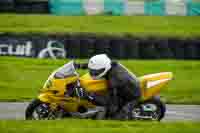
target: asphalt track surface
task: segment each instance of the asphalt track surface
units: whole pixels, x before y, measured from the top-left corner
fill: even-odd
[[[165,118],[164,117],[163,121],[180,121],[187,120],[200,121],[200,105],[167,105],[167,110]],[[25,114],[25,110],[28,104],[26,101],[26,103],[12,102],[14,103],[8,102],[0,102],[0,119],[7,119],[21,120],[25,119],[24,114]]]

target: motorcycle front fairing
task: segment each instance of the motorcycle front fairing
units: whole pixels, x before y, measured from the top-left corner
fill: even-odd
[[[48,79],[45,83],[39,94],[38,99],[43,102],[46,103],[50,104],[51,107],[53,105],[58,106],[62,106],[63,109],[67,112],[77,112],[79,108],[80,107],[93,108],[96,106],[89,102],[88,101],[88,100],[81,99],[78,97],[73,97],[64,95],[67,93],[68,89],[68,85],[74,84],[78,85],[77,84],[79,81],[79,76],[75,69],[73,60],[72,62],[71,60],[70,62],[61,67],[56,70],[50,75]]]
[[[52,73],[49,77],[45,83],[43,87],[40,91],[40,95],[38,97],[42,102],[46,102],[49,103],[57,101],[63,100],[65,99],[64,94],[65,94],[67,90],[66,86],[69,84],[74,83],[78,80],[79,76],[76,71],[73,64],[74,64],[73,61],[70,61],[70,62],[59,68]]]

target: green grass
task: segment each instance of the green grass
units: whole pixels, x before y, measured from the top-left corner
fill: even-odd
[[[105,34],[103,33],[112,34],[117,34],[121,35],[128,34],[139,36],[147,36],[151,35],[160,36],[170,36],[187,37],[191,37],[200,36],[200,17],[196,16],[137,16],[64,16],[42,15],[27,15],[5,14],[0,14],[0,32],[2,33],[6,32],[25,33],[34,33],[38,32],[47,33],[56,33],[54,32],[60,33],[67,32],[78,33],[82,32],[83,33],[88,32],[100,34]]]
[[[66,63],[69,60],[60,60],[34,59],[20,58],[22,59],[11,57],[0,57],[0,101],[12,101],[29,100],[37,96],[39,88],[40,89],[50,73],[55,69]],[[166,71],[170,71],[174,73],[174,80],[170,82],[168,86],[162,91],[161,95],[163,99],[169,103],[200,104],[200,88],[199,84],[200,66],[200,61],[163,60],[123,60],[122,63],[126,66],[134,73],[138,76],[143,76],[141,75],[155,73]],[[83,71],[80,72],[83,74]]]
[[[200,123],[196,122],[192,122],[192,123],[188,122],[170,123],[158,123],[136,122],[130,122],[108,121],[103,121],[81,120],[75,120],[71,119],[73,120],[52,121],[4,121],[0,121],[0,130],[4,132],[14,133],[18,132],[23,133],[27,132],[36,133],[44,132],[53,133],[58,132],[83,133],[92,133],[97,132],[102,133],[102,132],[106,133],[111,132],[126,133],[124,132],[130,133],[134,132],[135,133],[147,132],[152,133],[162,132],[163,133],[174,132],[189,133],[187,132],[194,133],[198,132]]]
[[[195,133],[199,132],[200,128],[200,123],[198,122],[169,122],[165,123],[151,122],[141,122],[109,121],[102,121],[86,120],[82,120],[68,119],[70,120],[49,121],[11,121],[7,120],[0,121],[0,127],[1,133],[46,133],[44,132],[53,133],[105,133],[111,133],[115,132],[120,133],[142,133],[146,132],[151,133],[167,133],[171,132],[176,133]]]

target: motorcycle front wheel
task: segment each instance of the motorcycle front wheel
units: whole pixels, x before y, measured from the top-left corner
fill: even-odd
[[[48,104],[42,102],[38,99],[34,99],[34,100],[30,102],[30,103],[27,107],[25,111],[25,119],[28,120],[45,120],[60,119],[62,116],[63,118],[62,114],[59,113],[55,111],[51,111],[51,110]]]

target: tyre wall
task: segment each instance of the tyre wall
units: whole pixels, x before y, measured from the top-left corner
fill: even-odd
[[[157,37],[145,37],[125,36],[103,35],[96,35],[91,33],[87,34],[50,34],[46,35],[42,34],[7,34],[0,34],[0,56],[16,56],[37,57],[41,58],[52,57],[52,54],[57,57],[64,58],[87,58],[91,56],[96,54],[105,53],[109,55],[110,57],[118,59],[200,59],[200,38],[175,38],[165,37],[161,38]]]

